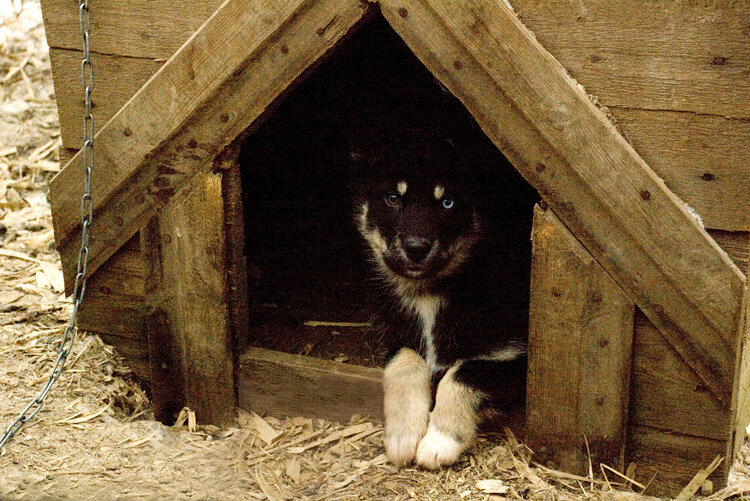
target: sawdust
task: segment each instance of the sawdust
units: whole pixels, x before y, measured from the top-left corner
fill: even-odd
[[[621,477],[610,475],[608,481],[566,474],[530,463],[530,452],[510,434],[483,436],[470,454],[453,467],[434,473],[413,468],[397,469],[387,463],[382,445],[382,425],[356,417],[346,424],[298,417],[276,419],[240,411],[235,425],[227,429],[197,426],[189,409],[173,428],[153,421],[149,400],[121,358],[97,337],[80,334],[68,366],[36,419],[10,442],[0,458],[0,499],[141,499],[268,500],[457,499],[497,500],[506,499],[641,499]],[[25,1],[22,14],[15,17],[10,2],[0,5],[0,261],[0,425],[4,428],[39,391],[51,368],[62,331],[71,313],[71,303],[62,295],[62,278],[55,248],[45,184],[58,168],[59,132],[48,57],[38,2]],[[718,500],[750,494],[749,461],[743,453],[734,468],[731,486],[707,499]]]

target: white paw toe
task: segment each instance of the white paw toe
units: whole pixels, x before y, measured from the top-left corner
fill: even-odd
[[[416,458],[417,464],[422,467],[433,470],[454,463],[460,456],[467,446],[449,435],[430,426],[426,434],[417,447]]]
[[[402,430],[402,431],[388,434],[384,439],[384,444],[386,451],[386,455],[391,462],[396,465],[403,465],[411,463],[415,457],[417,447],[423,434],[415,431]]]

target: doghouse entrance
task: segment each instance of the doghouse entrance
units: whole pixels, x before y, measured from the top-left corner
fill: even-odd
[[[379,15],[375,15],[339,45],[317,69],[288,93],[264,122],[244,142],[240,156],[250,296],[250,345],[269,349],[375,367],[383,362],[384,353],[378,348],[377,333],[363,325],[372,317],[373,291],[364,246],[354,227],[349,188],[351,147],[373,148],[402,131],[412,129],[438,134],[452,141],[467,163],[476,167],[483,184],[493,188],[492,237],[498,240],[496,266],[486,272],[497,277],[507,294],[502,306],[510,317],[528,317],[532,208],[539,197],[482,132],[460,102],[444,89]]]

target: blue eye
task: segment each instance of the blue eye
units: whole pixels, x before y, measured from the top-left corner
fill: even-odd
[[[384,198],[386,203],[391,206],[396,206],[398,205],[400,201],[400,197],[397,193],[393,192],[391,192],[386,194]]]
[[[446,209],[452,209],[455,204],[454,200],[448,198],[444,198],[442,201],[442,207]]]

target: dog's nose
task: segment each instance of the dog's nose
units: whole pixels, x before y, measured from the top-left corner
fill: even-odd
[[[432,246],[432,242],[428,239],[417,237],[409,237],[403,240],[403,248],[408,258],[415,264],[422,262],[428,255]]]

